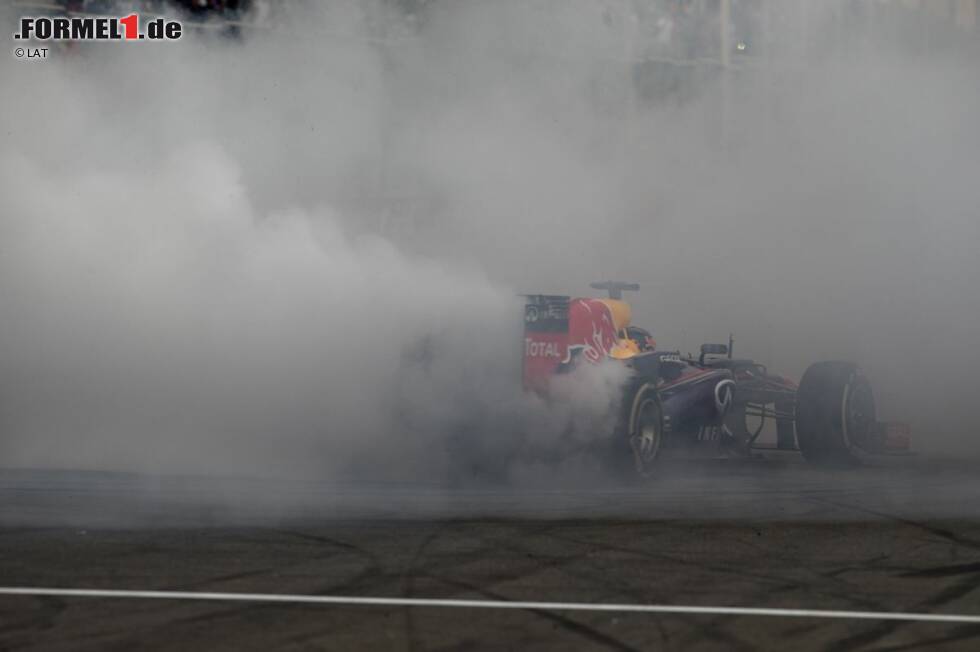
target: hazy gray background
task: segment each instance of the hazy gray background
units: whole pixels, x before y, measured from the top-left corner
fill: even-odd
[[[975,411],[980,307],[980,59],[977,32],[946,14],[901,3],[735,3],[729,44],[746,43],[720,66],[720,31],[702,2],[700,18],[675,12],[670,2],[532,2],[290,3],[238,40],[192,30],[176,44],[107,44],[55,50],[38,64],[1,56],[0,149],[0,464],[231,473],[300,471],[327,476],[363,469],[428,480],[449,473],[451,443],[464,436],[499,458],[496,441],[524,440],[531,453],[515,473],[525,475],[570,418],[587,438],[609,400],[607,373],[570,389],[582,399],[578,412],[550,411],[519,392],[520,292],[586,293],[589,280],[617,278],[641,283],[634,321],[652,329],[660,347],[685,351],[735,332],[737,352],[795,376],[817,358],[850,358],[864,366],[877,390],[882,416],[913,421],[916,449],[951,455],[977,451]]]

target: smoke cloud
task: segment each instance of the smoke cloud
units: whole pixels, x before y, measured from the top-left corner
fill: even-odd
[[[969,44],[921,49],[860,32],[821,44],[841,18],[812,11],[806,57],[774,41],[760,63],[736,63],[726,78],[713,66],[636,67],[639,12],[597,3],[432,3],[410,11],[387,4],[297,4],[275,29],[257,29],[234,41],[192,32],[178,43],[92,46],[60,51],[37,65],[4,57],[0,69],[7,93],[0,109],[0,451],[4,464],[196,472],[443,477],[480,467],[531,478],[563,456],[575,458],[609,422],[618,378],[615,370],[594,370],[569,390],[576,399],[555,407],[523,394],[520,387],[520,292],[581,294],[592,279],[620,278],[641,283],[633,320],[652,329],[660,347],[685,351],[735,332],[736,352],[793,376],[817,359],[852,358],[869,371],[883,415],[912,421],[920,450],[973,452],[972,379],[980,358],[974,335],[978,316],[980,93],[977,59]],[[676,37],[692,48],[709,47],[711,38],[694,33]]]

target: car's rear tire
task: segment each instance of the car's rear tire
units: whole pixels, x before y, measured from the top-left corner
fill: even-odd
[[[806,371],[798,388],[796,411],[796,434],[800,450],[808,462],[825,466],[849,466],[857,463],[859,451],[866,449],[874,434],[875,420],[874,399],[870,384],[853,363],[829,361],[812,364]]]
[[[658,393],[652,385],[644,385],[635,394],[631,405],[627,443],[632,457],[632,472],[639,477],[647,477],[652,473],[663,449],[664,439],[662,407]]]
[[[620,419],[614,435],[611,439],[606,458],[606,469],[619,480],[632,484],[650,476],[659,459],[664,443],[664,435],[662,409],[658,393],[652,384],[642,382],[625,393]]]

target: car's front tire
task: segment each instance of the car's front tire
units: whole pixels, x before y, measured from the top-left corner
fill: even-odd
[[[858,462],[857,454],[863,450],[868,450],[874,435],[875,421],[874,399],[870,384],[853,363],[829,361],[812,364],[806,371],[798,388],[795,423],[798,445],[805,459],[812,463],[827,466],[847,466]]]

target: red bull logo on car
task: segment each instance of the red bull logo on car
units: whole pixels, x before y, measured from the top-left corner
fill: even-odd
[[[524,365],[524,384],[526,388],[536,391],[546,392],[551,376],[580,357],[593,365],[606,359],[616,342],[616,331],[610,309],[600,300],[588,298],[571,299],[567,296],[535,295],[528,298],[525,310]]]
[[[568,359],[564,362],[569,362],[575,351],[580,351],[582,357],[590,363],[597,364],[605,359],[616,343],[616,334],[611,311],[605,303],[595,299],[582,298],[571,300],[569,310]]]

